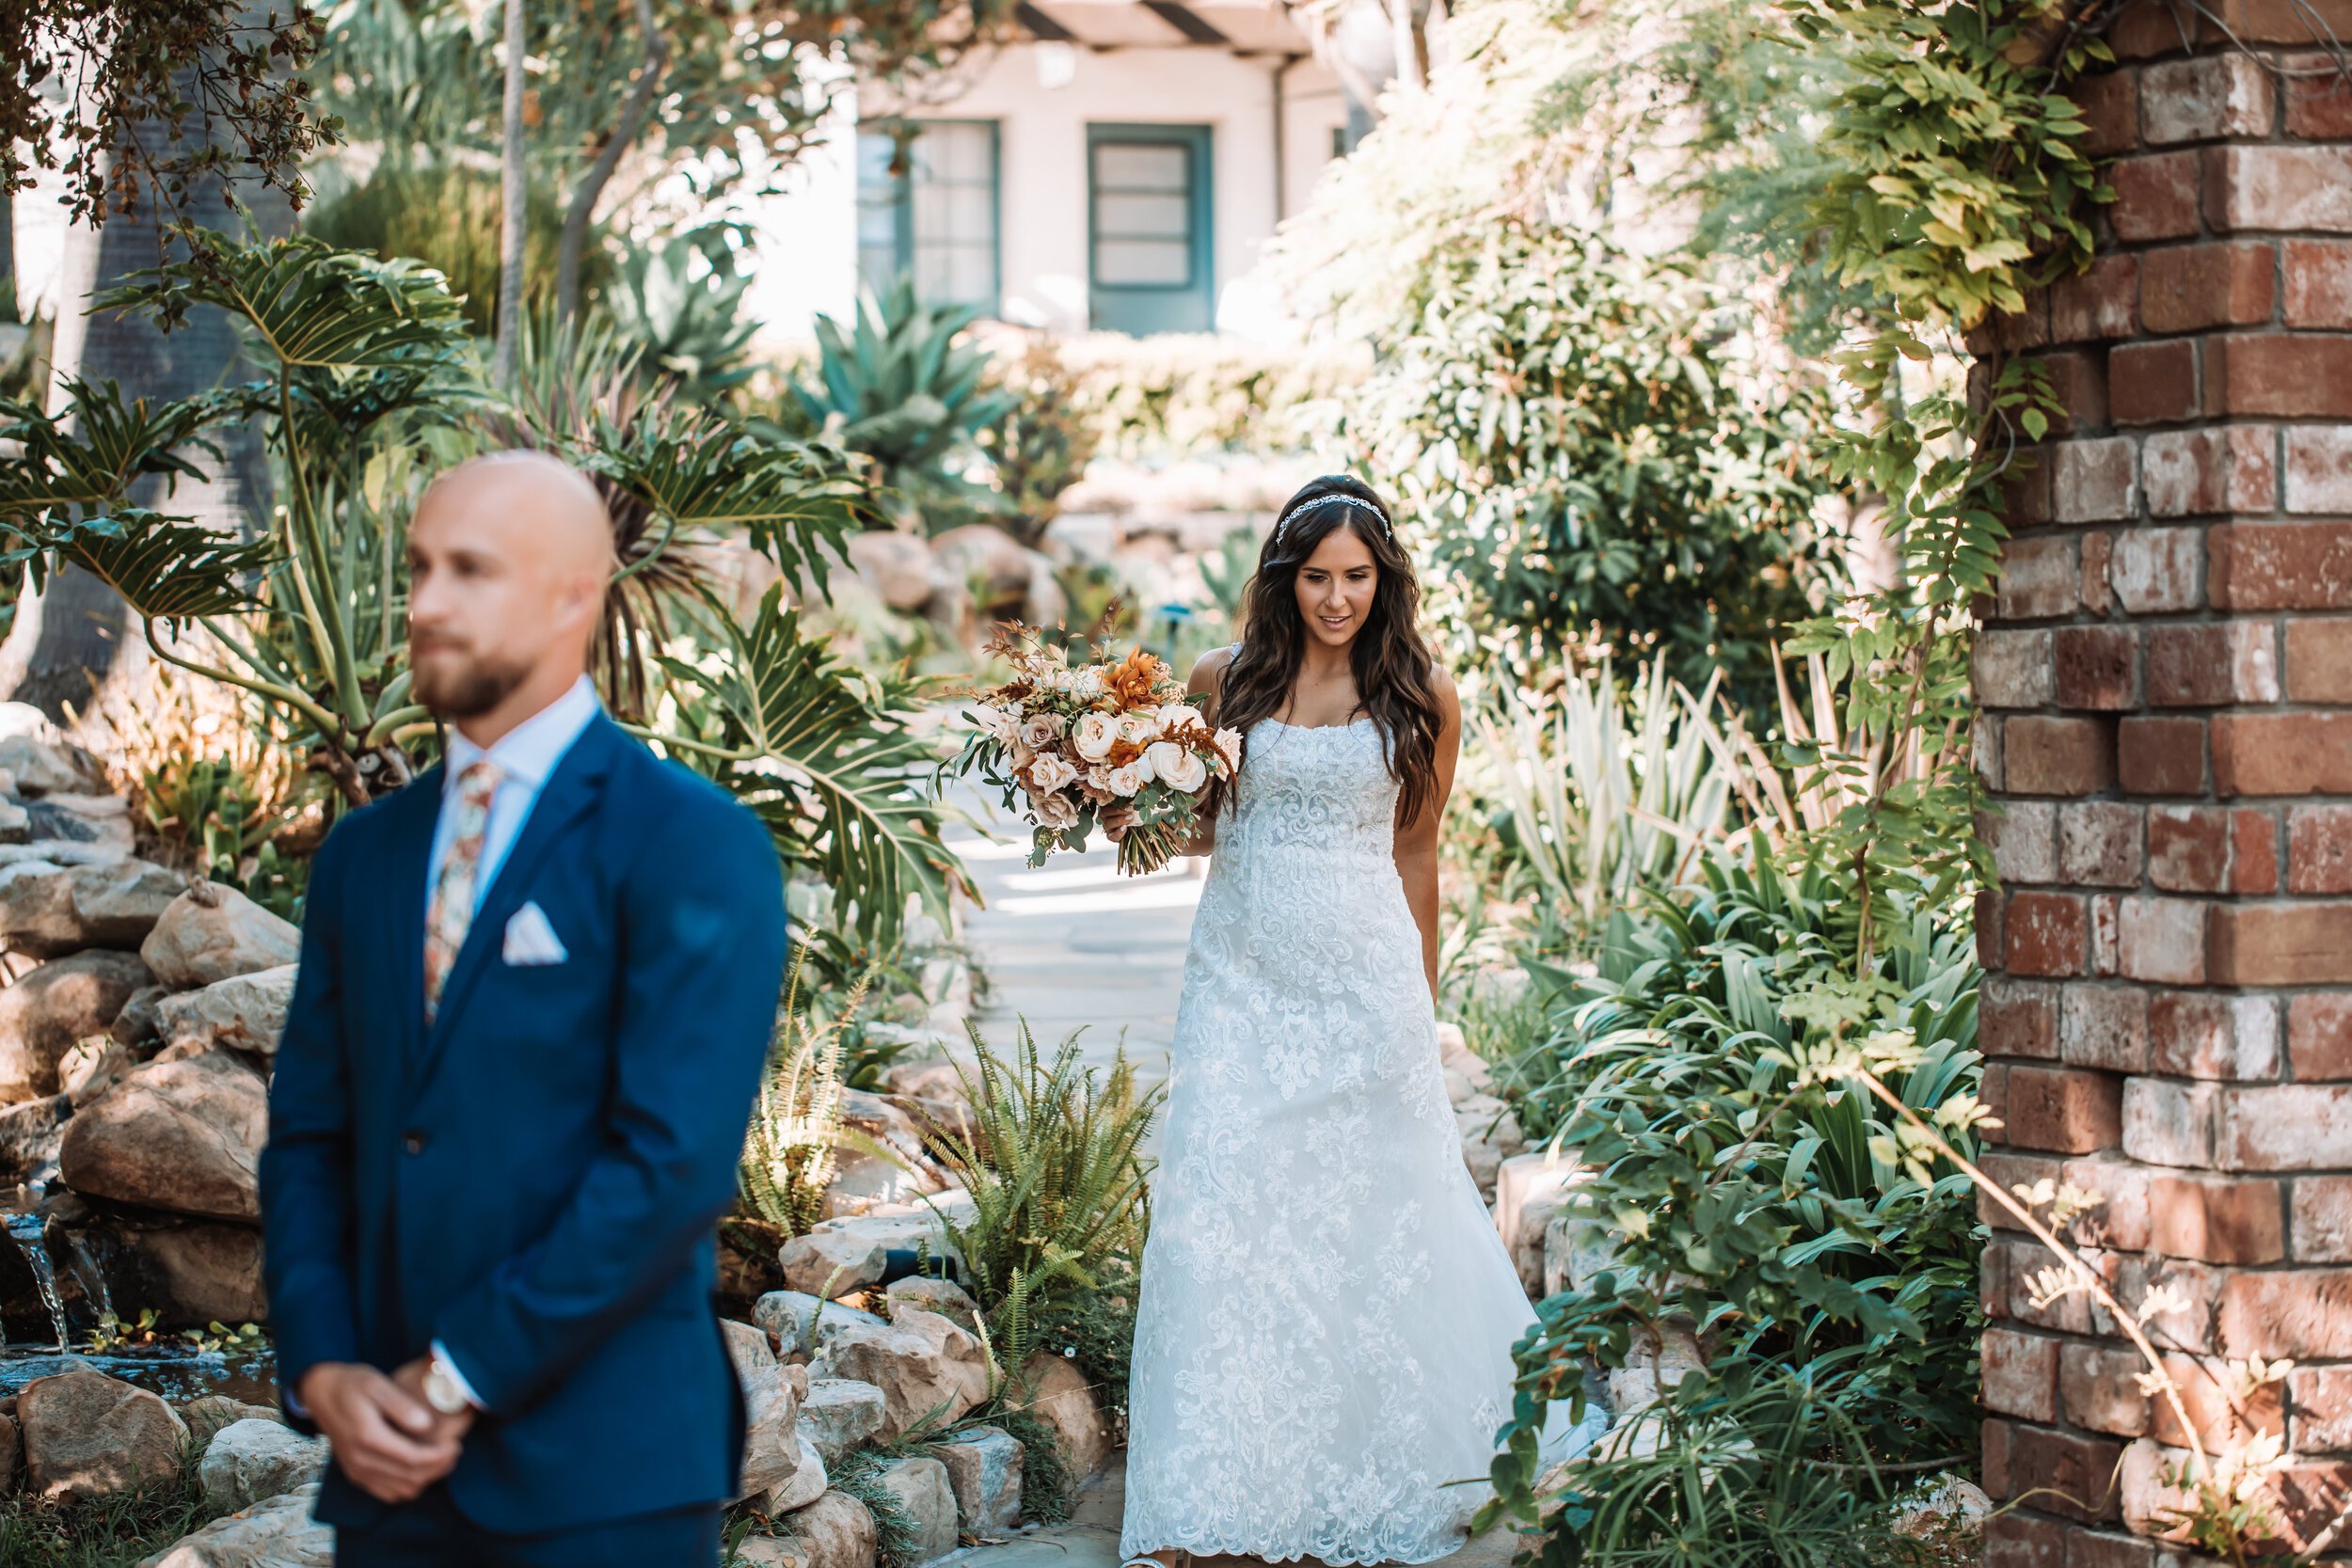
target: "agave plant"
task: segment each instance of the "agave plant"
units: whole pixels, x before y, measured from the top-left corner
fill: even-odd
[[[746,351],[757,325],[741,309],[751,277],[738,270],[733,251],[719,242],[717,227],[674,236],[661,244],[632,247],[618,262],[604,301],[620,331],[642,349],[646,363],[671,374],[698,393],[713,393],[741,385],[753,374]]]
[[[956,341],[977,315],[970,307],[934,307],[921,302],[910,279],[902,278],[882,296],[862,289],[854,325],[849,331],[828,317],[816,324],[820,354],[816,385],[796,384],[794,393],[803,411],[843,445],[876,458],[886,483],[901,489],[946,483],[945,461],[973,443],[978,431],[1003,418],[1017,401],[1012,393],[985,386],[991,356],[983,347]]]
[[[876,686],[804,640],[776,588],[741,619],[694,562],[708,546],[749,546],[794,583],[822,583],[819,564],[863,519],[863,487],[838,448],[755,436],[736,423],[657,393],[622,397],[585,373],[567,401],[544,394],[563,373],[548,369],[526,377],[543,389],[502,404],[481,381],[455,302],[439,275],[406,261],[381,261],[301,237],[243,245],[196,230],[185,260],[140,273],[99,306],[174,320],[194,305],[216,305],[240,324],[264,373],[255,381],[159,404],[125,401],[112,384],[72,384],[60,415],[0,402],[0,436],[17,447],[0,465],[0,566],[23,562],[37,579],[66,562],[93,571],[130,602],[157,657],[247,691],[269,705],[294,747],[355,806],[404,783],[431,752],[437,732],[410,696],[405,657],[405,526],[423,482],[444,462],[487,445],[534,445],[562,453],[603,486],[621,559],[599,667],[609,704],[644,737],[704,768],[763,815],[785,859],[822,869],[850,925],[884,941],[916,895],[940,911],[962,871],[938,840],[942,809],[925,785],[937,759],[887,705],[904,692]],[[125,499],[142,477],[201,478],[207,433],[240,420],[262,428],[283,505],[254,538],[230,538]]]

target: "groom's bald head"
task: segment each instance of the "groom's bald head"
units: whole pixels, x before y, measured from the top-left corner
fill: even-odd
[[[416,698],[438,716],[500,733],[560,696],[584,671],[613,566],[611,525],[604,502],[586,476],[545,452],[507,451],[473,459],[437,478],[423,494],[410,531],[410,654]]]

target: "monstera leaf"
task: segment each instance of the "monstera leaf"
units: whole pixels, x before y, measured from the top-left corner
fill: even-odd
[[[858,931],[880,943],[896,933],[912,893],[945,919],[950,887],[963,883],[961,866],[939,840],[944,809],[925,793],[923,776],[935,771],[937,758],[926,741],[870,699],[854,673],[801,633],[798,611],[782,607],[780,586],[770,588],[747,627],[711,607],[728,653],[716,674],[675,658],[662,661],[674,678],[707,690],[724,716],[731,751],[748,760],[718,776],[767,822],[785,858],[816,864]]]
[[[142,618],[177,623],[199,616],[229,613],[250,606],[251,599],[244,585],[274,560],[268,541],[242,543],[199,527],[189,520],[135,508],[118,508],[101,520],[112,528],[86,528],[58,550],[63,558],[86,568],[118,592]]]

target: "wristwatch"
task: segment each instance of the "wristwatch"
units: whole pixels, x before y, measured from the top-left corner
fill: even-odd
[[[440,1414],[453,1416],[469,1412],[472,1407],[453,1370],[438,1352],[429,1354],[422,1390],[425,1402]]]

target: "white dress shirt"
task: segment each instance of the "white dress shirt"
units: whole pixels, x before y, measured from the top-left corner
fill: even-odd
[[[485,757],[499,769],[499,779],[487,814],[482,855],[474,881],[473,899],[477,910],[521,831],[540,793],[566,752],[602,709],[594,684],[585,674],[559,699],[517,725],[485,750],[468,739],[453,725],[447,732],[441,809],[436,824],[426,879],[428,911],[434,887],[453,836],[453,806],[464,769]]]
[[[434,886],[453,837],[453,805],[464,770],[485,756],[500,771],[486,817],[482,855],[472,892],[476,911],[521,832],[544,786],[575,742],[602,709],[594,683],[585,674],[559,699],[517,725],[486,749],[477,746],[453,726],[447,731],[441,808],[436,825],[426,877],[428,911]],[[483,1401],[437,1338],[431,1346],[469,1402],[481,1408]]]

